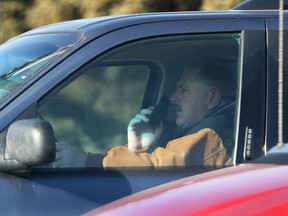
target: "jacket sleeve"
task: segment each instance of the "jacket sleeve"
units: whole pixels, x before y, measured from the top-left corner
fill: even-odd
[[[159,147],[154,150],[151,154],[146,152],[134,152],[129,150],[127,146],[118,146],[111,149],[103,160],[103,166],[106,167],[153,167],[158,168],[156,167],[166,166],[171,167],[178,166],[201,165],[221,165],[225,164],[226,158],[226,150],[220,137],[211,129],[205,128],[196,133],[192,134],[170,141],[165,148]]]

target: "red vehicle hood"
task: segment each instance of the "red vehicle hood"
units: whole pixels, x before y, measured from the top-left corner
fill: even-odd
[[[153,188],[122,199],[99,208],[94,211],[88,213],[87,215],[135,215],[139,216],[156,215],[235,215],[288,215],[288,166],[252,164],[248,164],[219,170],[183,179]]]

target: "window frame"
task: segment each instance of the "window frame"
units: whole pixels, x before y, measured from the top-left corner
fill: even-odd
[[[97,56],[123,44],[132,42],[141,39],[158,36],[200,33],[217,33],[242,32],[243,36],[243,52],[241,69],[240,98],[241,103],[238,104],[237,128],[236,133],[236,149],[233,164],[241,163],[245,160],[244,153],[244,148],[246,129],[247,125],[251,125],[256,126],[254,138],[258,142],[252,147],[257,149],[253,152],[259,153],[259,147],[264,139],[264,119],[262,110],[261,113],[260,118],[252,118],[251,113],[255,110],[261,110],[265,107],[265,98],[263,99],[261,90],[265,89],[265,83],[260,83],[252,76],[254,68],[252,67],[250,62],[263,62],[262,68],[265,68],[265,48],[263,48],[265,41],[265,23],[263,18],[240,19],[236,18],[232,18],[190,19],[183,19],[179,18],[179,20],[163,21],[158,21],[128,26],[111,32],[98,38],[82,47],[57,65],[23,92],[13,101],[5,107],[0,114],[3,119],[0,123],[0,129],[5,127],[18,116],[55,87],[60,82],[64,82],[67,77],[71,75],[80,67]],[[256,84],[262,86],[254,91],[251,91]],[[262,99],[255,105],[254,99],[258,97]],[[254,97],[250,97],[252,92]],[[259,55],[250,55],[257,53]]]

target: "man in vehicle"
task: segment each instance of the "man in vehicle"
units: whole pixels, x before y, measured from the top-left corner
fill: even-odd
[[[131,120],[128,126],[128,145],[115,147],[110,150],[103,161],[104,167],[127,166],[150,166],[154,167],[165,166],[210,165],[223,165],[230,162],[233,140],[234,116],[228,110],[226,106],[235,100],[235,89],[236,77],[229,71],[229,67],[226,68],[217,63],[210,62],[197,65],[190,65],[186,66],[180,80],[178,81],[176,90],[170,99],[175,107],[176,113],[176,123],[178,127],[178,131],[173,140],[169,142],[165,147],[157,147],[152,153],[148,153],[150,148],[156,145],[159,138],[163,132],[163,125],[161,124],[155,128],[150,124],[150,117],[153,112],[153,108],[144,109]]]
[[[150,122],[150,118],[153,111],[153,107],[144,109],[131,120],[128,126],[128,144],[124,146],[116,146],[111,149],[104,158],[98,155],[88,154],[78,154],[78,158],[69,156],[72,151],[62,145],[58,145],[58,149],[55,166],[63,166],[63,162],[68,165],[72,165],[68,158],[73,158],[74,162],[79,162],[77,166],[81,166],[85,164],[89,166],[98,166],[103,165],[104,167],[149,166],[153,167],[168,166],[213,165],[222,165],[229,164],[231,158],[231,154],[234,142],[233,138],[234,124],[234,106],[236,87],[236,78],[235,74],[229,70],[229,66],[211,62],[205,62],[186,66],[182,75],[177,84],[176,90],[172,95],[170,100],[175,107],[177,129],[172,135],[170,131],[170,135],[169,141],[166,146],[159,147],[159,142],[161,138],[167,132],[162,121],[159,125],[153,126]]]

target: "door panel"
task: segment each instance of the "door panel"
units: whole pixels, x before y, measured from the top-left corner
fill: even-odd
[[[267,19],[267,23],[268,33],[267,31],[268,48],[267,57],[268,61],[267,80],[268,92],[267,99],[267,103],[268,109],[266,126],[267,128],[267,138],[266,143],[265,150],[268,150],[272,147],[278,143],[278,36],[279,38],[278,19],[276,18]],[[286,75],[288,71],[287,53],[288,47],[288,26],[287,22],[284,22],[284,45],[283,49],[284,53],[283,72],[284,72],[283,78],[284,83],[283,86],[284,90],[283,95],[283,139],[284,143],[287,143],[288,139],[287,126],[288,128],[288,117],[287,108],[288,94],[287,77]]]

